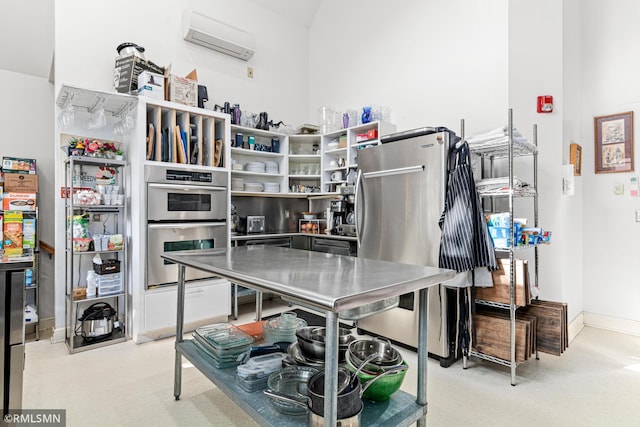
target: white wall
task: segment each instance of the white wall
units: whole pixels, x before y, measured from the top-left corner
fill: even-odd
[[[562,194],[562,162],[568,162],[569,142],[564,138],[579,139],[578,129],[565,129],[562,124],[576,117],[574,94],[575,90],[571,90],[565,95],[566,78],[574,78],[570,72],[568,77],[564,71],[575,71],[575,60],[565,65],[564,25],[572,22],[564,23],[563,2],[544,0],[533,3],[523,0],[509,1],[509,100],[514,112],[514,124],[528,135],[532,134],[532,125],[537,123],[539,152],[538,162],[539,226],[552,231],[552,245],[539,247],[539,286],[542,299],[567,302],[569,309],[568,317],[571,321],[582,312],[581,278],[582,262],[580,250],[582,239],[580,181],[578,177],[578,196],[566,196]],[[554,95],[554,112],[549,114],[536,113],[536,101],[538,95]],[[533,214],[529,213],[526,217],[533,222]]]
[[[306,112],[299,106],[306,105],[308,93],[307,68],[307,29],[246,0],[223,1],[192,0],[162,0],[91,2],[76,0],[66,0],[56,2],[56,83],[58,89],[61,83],[99,90],[111,90],[116,47],[123,42],[134,42],[146,48],[146,58],[161,66],[170,66],[174,74],[185,75],[195,68],[198,73],[199,83],[207,86],[209,97],[208,108],[226,101],[240,104],[242,109],[254,112],[267,111],[270,117],[296,126],[307,121]],[[256,34],[256,54],[247,62],[184,41],[182,35],[182,14],[185,9],[193,9],[247,31]],[[247,78],[247,66],[254,67],[254,79]]]
[[[355,0],[349,1],[323,0],[309,31],[309,116],[313,122],[317,122],[317,111],[319,106],[329,106],[341,111],[350,108],[358,109],[373,104],[391,107],[393,120],[399,131],[424,126],[446,126],[459,132],[461,119],[465,119],[467,134],[476,133],[506,124],[507,92],[507,0],[475,2],[456,0],[446,2],[430,0],[410,0],[391,3],[383,0]]]
[[[52,245],[54,244],[54,226],[53,203],[55,192],[54,182],[55,170],[50,150],[54,128],[53,107],[53,86],[45,79],[30,76],[0,69],[0,92],[2,96],[0,103],[0,117],[2,121],[3,134],[0,140],[0,156],[20,157],[37,159],[37,166],[39,193],[38,198],[39,208],[38,239]],[[40,318],[51,318],[54,313],[53,301],[54,275],[53,261],[43,252],[40,257]]]
[[[640,252],[640,223],[635,223],[635,211],[640,208],[640,198],[629,197],[629,178],[637,176],[640,166],[638,152],[639,134],[637,130],[640,111],[640,59],[636,53],[640,42],[640,28],[637,23],[640,16],[640,5],[637,0],[620,0],[612,3],[604,0],[588,0],[581,2],[584,17],[581,35],[583,45],[582,118],[581,129],[584,160],[584,223],[583,232],[585,236],[584,255],[584,312],[631,320],[640,321],[640,289],[637,270]],[[593,117],[618,113],[634,110],[636,124],[634,134],[636,145],[634,153],[635,173],[594,174],[594,130]],[[625,193],[621,196],[614,196],[613,188],[616,183],[625,184]]]

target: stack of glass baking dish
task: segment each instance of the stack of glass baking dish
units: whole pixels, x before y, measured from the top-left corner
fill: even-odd
[[[276,352],[250,358],[247,363],[238,365],[236,379],[238,383],[245,391],[252,392],[266,388],[269,375],[282,369],[282,360],[286,357],[286,353]]]
[[[237,366],[240,362],[237,360],[239,355],[245,352],[254,342],[254,338],[231,324],[225,323],[218,323],[197,328],[193,334],[194,342],[195,346],[210,357],[215,368],[227,368]]]

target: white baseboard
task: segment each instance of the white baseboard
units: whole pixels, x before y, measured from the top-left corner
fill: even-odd
[[[133,337],[134,342],[138,344],[166,338],[176,335],[176,327],[173,325],[168,327],[150,331],[146,331],[143,333],[139,333]],[[183,333],[189,333],[193,331],[198,327],[221,322],[228,322],[228,315],[223,315],[217,317],[199,320],[199,321],[189,323],[185,323],[183,327]]]
[[[582,312],[582,316],[584,320],[584,325],[587,326],[599,328],[633,335],[640,336],[640,322],[632,320],[617,318],[614,317],[587,312]]]
[[[64,342],[65,340],[65,329],[66,328],[63,327],[59,328],[55,328],[53,329],[53,333],[51,338],[51,342],[54,343]]]
[[[584,313],[581,313],[569,323],[568,328],[569,342],[573,341],[573,340],[580,332],[585,326],[584,319]]]

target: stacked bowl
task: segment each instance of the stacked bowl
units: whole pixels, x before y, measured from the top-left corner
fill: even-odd
[[[324,366],[325,354],[325,349],[326,327],[311,326],[299,329],[296,333],[297,341],[301,354],[307,361],[318,362]],[[338,354],[338,358],[339,362],[345,362],[345,355],[350,343],[355,340],[349,329],[343,328],[339,328],[338,335],[338,341],[339,345]]]
[[[306,320],[298,318],[296,313],[292,312],[286,312],[277,317],[272,319],[264,320],[262,324],[263,336],[265,342],[273,343],[282,342],[296,342],[296,331],[299,329],[307,326]]]
[[[361,383],[365,385],[375,379],[364,391],[363,398],[379,401],[388,400],[401,386],[408,369],[401,354],[386,340],[376,338],[364,340],[366,339],[352,341],[349,345],[345,355],[348,369],[357,375]]]

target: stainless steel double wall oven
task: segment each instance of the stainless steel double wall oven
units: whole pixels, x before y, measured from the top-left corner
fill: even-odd
[[[177,266],[163,260],[159,255],[163,252],[226,247],[228,240],[227,214],[228,208],[228,182],[227,174],[221,171],[197,169],[182,169],[170,166],[154,165],[146,165],[145,170],[145,180],[147,184],[147,236],[146,287],[152,287],[177,283]],[[212,274],[192,269],[187,269],[185,279],[189,281],[210,278]]]

